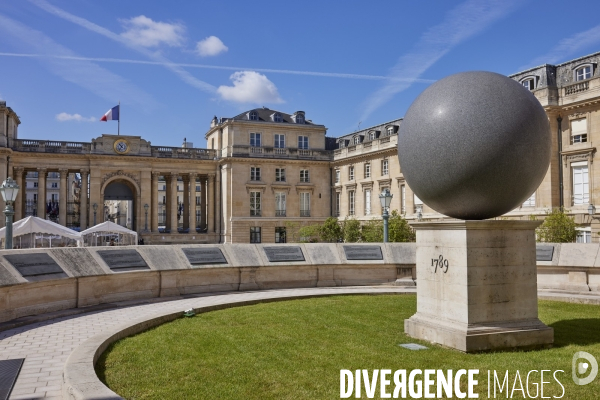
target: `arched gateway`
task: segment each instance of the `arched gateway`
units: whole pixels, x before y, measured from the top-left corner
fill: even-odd
[[[104,207],[104,221],[108,220],[122,226],[132,230],[137,230],[136,223],[136,217],[137,213],[135,212],[138,202],[136,200],[138,196],[135,194],[139,193],[134,182],[129,181],[125,179],[116,179],[107,183],[103,189]]]

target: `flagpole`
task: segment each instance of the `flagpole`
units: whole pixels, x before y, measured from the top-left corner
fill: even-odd
[[[119,112],[118,127],[118,135],[120,135],[120,122],[121,116],[120,103],[120,99],[118,104],[119,106]]]

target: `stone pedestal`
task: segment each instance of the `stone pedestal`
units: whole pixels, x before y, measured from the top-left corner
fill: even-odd
[[[417,241],[416,264],[417,286],[417,313],[405,321],[405,331],[409,336],[468,352],[475,352],[501,349],[547,347],[553,343],[553,330],[538,319],[535,231],[540,221],[520,221],[498,220],[425,222],[411,224],[416,231]]]

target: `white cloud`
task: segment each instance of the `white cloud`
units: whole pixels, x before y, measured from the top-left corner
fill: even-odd
[[[230,78],[233,82],[233,86],[221,86],[217,89],[217,93],[225,100],[241,103],[256,103],[260,104],[267,103],[281,103],[285,102],[280,97],[277,88],[266,76],[253,71],[240,71],[231,75]]]
[[[83,122],[94,122],[98,120],[99,120],[99,118],[91,117],[84,117],[79,114],[70,114],[63,112],[56,115],[56,120],[60,122],[72,121]]]
[[[157,52],[151,51],[144,47],[134,43],[119,35],[109,30],[81,17],[76,16],[50,4],[45,0],[28,0],[42,9],[58,17],[78,25],[86,29],[99,34],[135,51],[163,65],[180,77],[180,79],[189,85],[209,93],[214,93],[216,89],[214,86],[207,83],[196,78],[182,68],[176,65]]]
[[[210,36],[201,41],[197,42],[196,49],[197,53],[201,56],[214,56],[219,54],[219,53],[228,51],[228,47],[224,45],[224,44],[218,37],[214,36]]]
[[[392,99],[396,94],[405,90],[428,69],[452,49],[466,40],[478,34],[495,22],[508,14],[522,3],[517,0],[467,0],[449,11],[445,16],[443,21],[427,30],[415,44],[411,51],[400,58],[389,74],[390,78],[405,78],[404,82],[395,79],[391,79],[382,87],[368,97],[364,103],[364,109],[361,121],[367,120],[370,114],[378,108]]]
[[[130,40],[133,44],[145,47],[155,47],[164,44],[174,47],[178,47],[182,45],[184,41],[185,28],[182,24],[159,22],[155,21],[143,15],[126,20],[120,20],[123,26],[127,30],[120,35],[124,38]]]

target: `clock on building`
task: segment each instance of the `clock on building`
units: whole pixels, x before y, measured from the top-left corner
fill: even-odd
[[[119,139],[114,142],[114,149],[116,153],[121,154],[125,154],[129,152],[130,150],[130,145],[127,140],[123,139]]]

